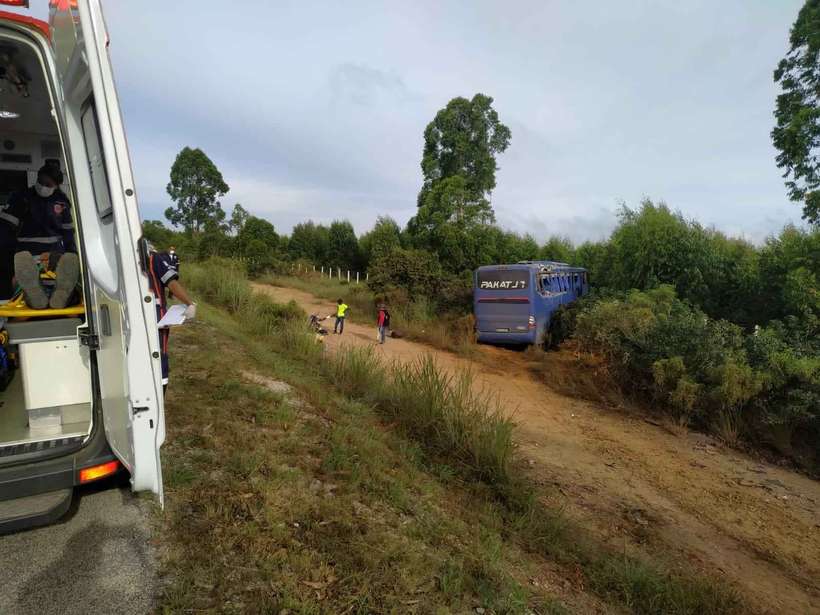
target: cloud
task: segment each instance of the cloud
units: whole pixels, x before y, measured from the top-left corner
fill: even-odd
[[[402,78],[395,74],[380,70],[363,64],[343,63],[332,68],[329,79],[334,98],[338,100],[348,101],[360,106],[371,107],[381,99],[385,99],[389,102],[399,103],[411,100],[411,96]]]
[[[618,199],[636,206],[644,195],[664,200],[687,216],[758,240],[799,215],[799,208],[787,201],[769,135],[776,92],[770,73],[786,49],[788,32],[803,0],[757,3],[740,0],[658,3],[648,1],[590,6],[568,0],[450,3],[429,0],[385,6],[373,0],[322,4],[252,0],[240,3],[148,0],[105,4],[113,58],[142,206],[146,215],[160,216],[168,201],[164,189],[173,157],[184,145],[201,146],[218,165],[232,189],[224,203],[242,202],[251,212],[268,217],[282,232],[303,218],[351,217],[358,231],[369,227],[378,215],[391,214],[401,223],[413,215],[419,186],[423,128],[450,98],[483,92],[494,97],[500,119],[512,128],[511,148],[501,156],[493,200],[499,221],[513,229],[565,234],[577,240],[602,236],[613,226]]]

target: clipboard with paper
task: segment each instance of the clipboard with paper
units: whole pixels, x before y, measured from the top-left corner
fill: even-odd
[[[158,323],[158,328],[163,328],[181,325],[186,321],[185,313],[186,309],[185,305],[177,304],[169,307],[166,313]]]

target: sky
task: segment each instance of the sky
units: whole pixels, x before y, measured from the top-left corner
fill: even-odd
[[[235,202],[287,234],[295,223],[311,218],[319,223],[348,218],[359,233],[370,228],[378,215],[390,215],[403,225],[416,211],[424,127],[451,98],[481,92],[494,98],[494,108],[512,133],[510,148],[498,158],[497,186],[491,198],[499,224],[513,231],[531,233],[540,241],[555,233],[579,241],[604,238],[616,224],[620,205],[638,206],[643,198],[660,199],[689,218],[756,242],[801,217],[799,206],[788,201],[770,137],[776,91],[771,72],[787,50],[788,32],[804,0],[689,0],[685,2],[578,0],[491,1],[329,2],[178,0],[104,1],[110,47],[144,219],[159,219],[170,202],[165,190],[172,162],[182,146],[200,147],[215,162],[231,189],[221,201],[228,213]]]

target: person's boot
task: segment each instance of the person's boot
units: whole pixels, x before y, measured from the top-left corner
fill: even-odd
[[[31,253],[27,251],[19,252],[14,255],[14,269],[17,282],[23,290],[25,301],[29,308],[36,309],[43,309],[47,307],[49,302],[48,297],[40,282],[39,275],[39,270]]]
[[[56,309],[61,309],[67,306],[76,287],[79,279],[79,259],[76,253],[64,253],[60,259],[56,268],[56,285],[50,299],[50,307]]]

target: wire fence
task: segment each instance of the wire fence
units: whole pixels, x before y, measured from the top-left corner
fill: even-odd
[[[321,266],[317,269],[316,265],[309,265],[302,263],[291,263],[291,273],[299,275],[309,273],[317,274],[323,278],[343,280],[357,284],[368,281],[369,277],[369,273],[364,273],[347,269],[346,270],[339,267]]]

